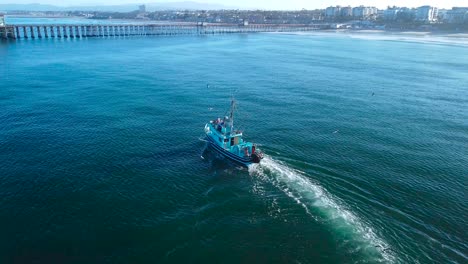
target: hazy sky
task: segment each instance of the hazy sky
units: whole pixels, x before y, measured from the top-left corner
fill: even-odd
[[[250,7],[266,9],[299,9],[304,8],[309,9],[320,8],[324,8],[331,5],[349,5],[353,6],[364,5],[375,6],[379,8],[384,8],[389,5],[405,6],[410,7],[415,7],[425,5],[430,5],[442,8],[449,8],[455,6],[468,6],[468,0],[396,0],[392,1],[386,0],[305,0],[192,0],[195,2],[222,4],[222,5],[238,7]],[[72,5],[107,5],[130,4],[155,3],[162,2],[175,2],[192,1],[190,0],[136,0],[53,0],[0,0],[0,4],[7,3],[26,4],[35,3],[59,5],[63,6]]]

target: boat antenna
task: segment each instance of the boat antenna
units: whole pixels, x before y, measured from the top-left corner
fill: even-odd
[[[234,115],[235,101],[233,96],[231,94],[231,101],[230,118],[231,132],[232,134],[234,123]]]

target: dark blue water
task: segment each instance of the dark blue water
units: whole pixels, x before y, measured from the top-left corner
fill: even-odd
[[[396,37],[375,38],[363,35],[322,34],[306,35],[255,34],[251,35],[18,41],[0,44],[0,263],[116,263],[205,262],[308,263],[467,263],[468,103],[468,45],[458,42]],[[259,143],[267,156],[262,162],[247,169],[232,164],[205,150],[205,142],[199,140],[207,121],[225,113],[232,93],[237,97],[239,107],[236,122],[249,140]]]

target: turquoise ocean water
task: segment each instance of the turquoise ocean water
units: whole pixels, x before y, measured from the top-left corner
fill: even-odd
[[[444,39],[375,35],[322,34],[252,34],[246,35],[111,38],[64,40],[24,40],[0,45],[0,263],[344,263],[467,263],[468,101],[468,44]],[[245,138],[260,144],[267,157],[261,164],[243,168],[223,160],[205,148],[205,142],[199,140],[206,122],[227,112],[231,92],[237,97],[239,109],[236,122],[245,132]]]

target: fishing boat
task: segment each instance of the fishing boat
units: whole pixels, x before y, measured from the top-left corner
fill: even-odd
[[[209,144],[213,149],[229,159],[247,166],[253,163],[259,163],[263,157],[263,154],[257,149],[257,145],[243,140],[243,132],[234,128],[234,112],[236,104],[234,99],[232,98],[229,116],[225,116],[224,118],[218,118],[207,123],[204,128],[207,140]]]

